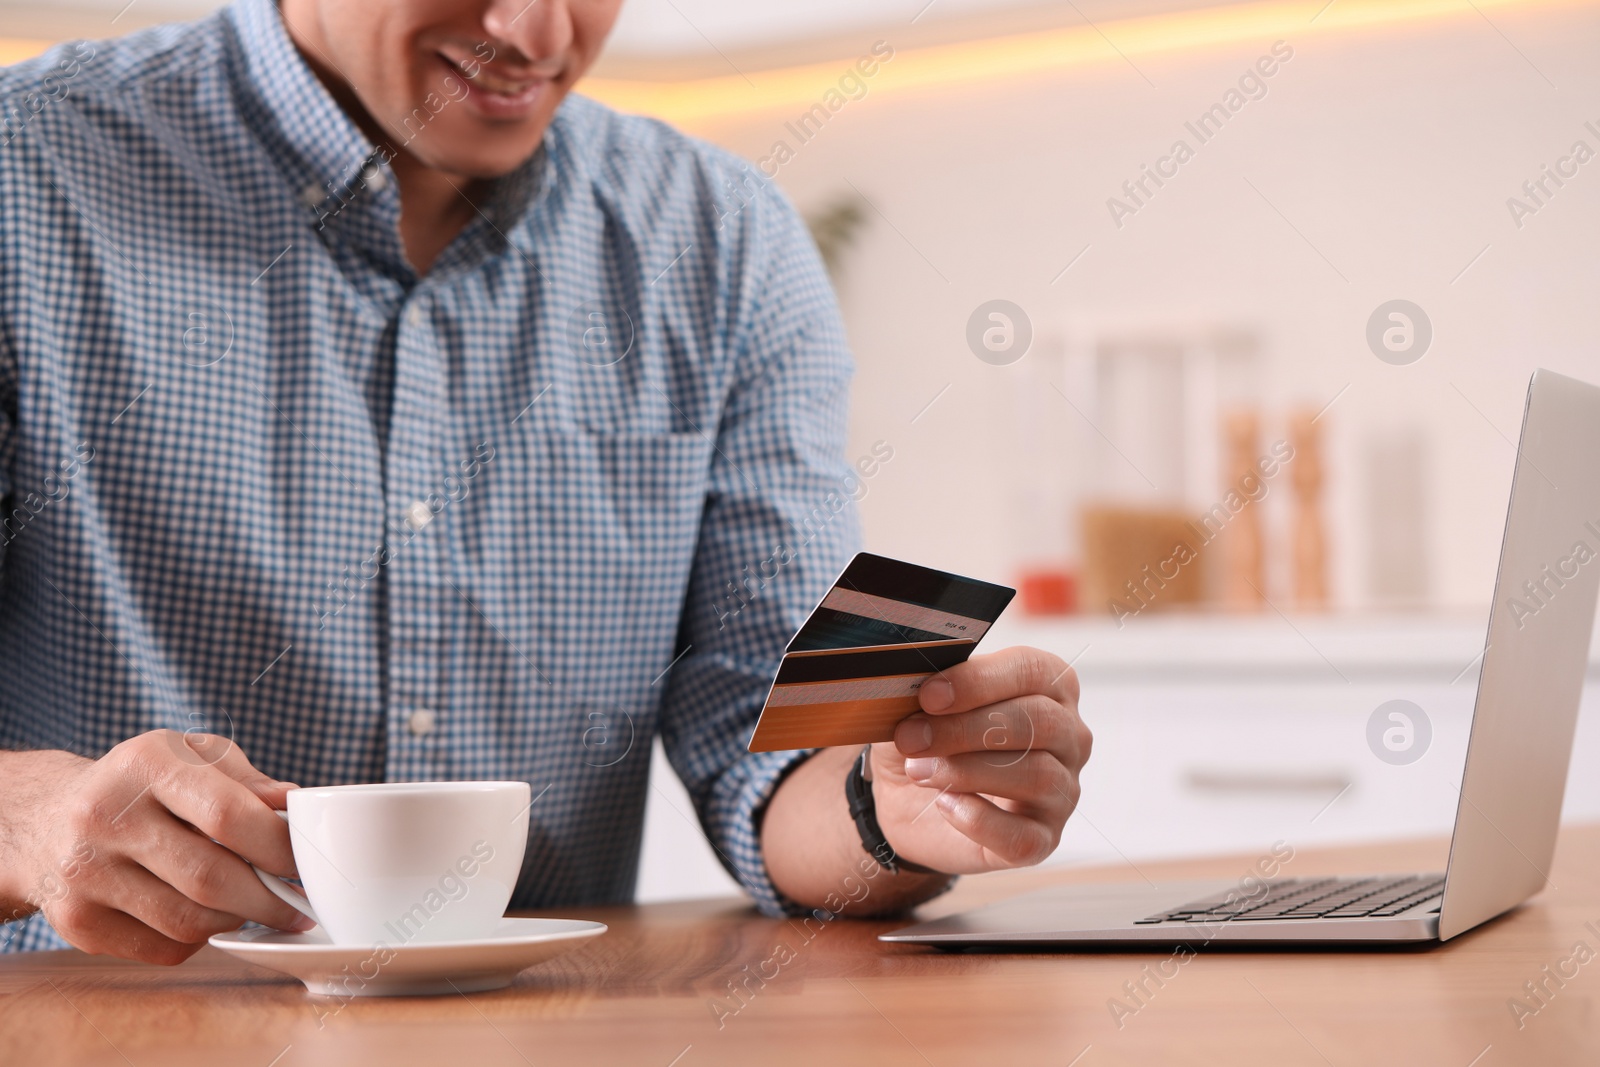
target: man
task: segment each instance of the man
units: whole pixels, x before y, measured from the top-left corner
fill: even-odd
[[[749,755],[744,748],[780,649],[855,545],[842,443],[849,360],[834,300],[804,227],[772,187],[733,212],[725,191],[754,179],[737,158],[568,94],[600,49],[621,0],[242,0],[209,21],[60,49],[0,75],[7,116],[0,167],[0,470],[6,502],[0,581],[0,909],[12,949],[61,946],[171,964],[246,919],[294,931],[304,921],[262,887],[247,865],[294,874],[281,808],[291,784],[430,779],[526,779],[535,791],[529,846],[513,908],[627,901],[634,889],[651,740],[658,732],[726,866],[768,913],[838,905],[841,885],[875,875],[852,915],[903,910],[962,874],[1039,861],[1057,844],[1091,740],[1076,715],[1077,680],[1057,658],[1024,648],[975,659],[923,687],[923,709],[869,755],[881,844],[856,828],[843,793],[856,751]],[[788,563],[768,581],[742,581],[781,544]]]

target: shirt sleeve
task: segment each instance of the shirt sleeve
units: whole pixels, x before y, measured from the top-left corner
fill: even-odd
[[[832,288],[805,225],[775,186],[765,184],[743,211],[743,292],[734,300],[733,379],[718,432],[708,495],[679,636],[682,657],[672,673],[661,716],[664,750],[694,801],[703,829],[724,865],[768,915],[801,911],[777,891],[767,874],[758,831],[767,804],[781,780],[813,751],[752,754],[745,750],[783,648],[857,548],[860,538],[855,499],[864,484],[844,456],[848,392],[853,367]]]

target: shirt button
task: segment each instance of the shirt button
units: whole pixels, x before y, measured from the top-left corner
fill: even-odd
[[[315,208],[322,204],[329,194],[323,186],[317,183],[313,182],[303,188],[300,195],[302,201],[308,208]]]
[[[423,325],[425,318],[423,308],[418,304],[413,304],[407,310],[405,314],[405,320],[410,326],[419,328]]]
[[[433,710],[425,708],[419,708],[412,711],[408,717],[407,722],[408,731],[413,735],[420,737],[431,734],[435,729],[437,722],[437,716]]]
[[[428,505],[422,501],[417,501],[410,504],[405,511],[405,520],[408,526],[414,531],[420,531],[431,522],[433,514]]]
[[[387,185],[387,179],[383,170],[375,164],[369,164],[361,173],[361,178],[366,189],[372,192],[381,192]]]

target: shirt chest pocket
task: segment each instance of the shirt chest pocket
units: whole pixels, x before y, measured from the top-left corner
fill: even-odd
[[[532,629],[525,636],[559,675],[589,675],[598,659],[625,677],[659,663],[674,641],[705,502],[712,442],[696,433],[600,434],[583,431],[529,430],[511,439],[493,462],[493,487],[484,500],[493,513],[488,526],[498,530],[495,548],[474,553],[498,582],[512,621]]]

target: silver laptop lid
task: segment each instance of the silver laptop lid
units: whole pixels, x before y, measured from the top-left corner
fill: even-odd
[[[1439,925],[1439,938],[1447,939],[1519,904],[1546,885],[1553,854],[1600,584],[1600,388],[1540,368],[1530,382],[1460,794]]]

